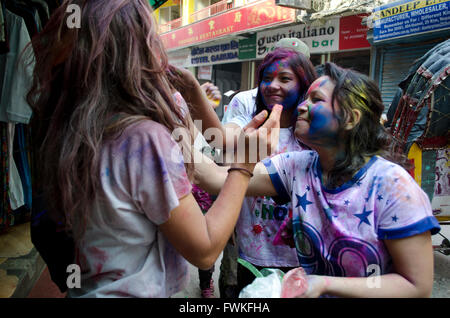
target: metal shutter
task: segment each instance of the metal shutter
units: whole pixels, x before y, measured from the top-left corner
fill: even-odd
[[[380,79],[379,87],[381,88],[382,97],[385,108],[387,110],[395,95],[396,94],[399,82],[407,75],[407,72],[411,65],[415,60],[423,55],[430,49],[436,45],[436,43],[429,43],[422,45],[418,44],[414,46],[387,47],[382,50],[382,75]]]

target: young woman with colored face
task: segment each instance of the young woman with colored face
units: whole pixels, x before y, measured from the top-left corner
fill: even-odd
[[[239,130],[250,122],[254,116],[264,110],[271,111],[275,104],[281,104],[283,108],[280,121],[280,128],[278,148],[274,153],[280,153],[288,151],[302,151],[305,147],[297,141],[294,135],[294,129],[296,117],[296,106],[302,101],[307,89],[317,76],[311,63],[303,54],[288,48],[277,48],[265,57],[257,71],[258,88],[256,89],[239,93],[232,99],[222,121],[225,127]],[[289,204],[278,205],[270,198],[261,196],[246,199],[243,205],[236,228],[236,241],[240,257],[258,268],[266,267],[279,268],[286,271],[297,266],[298,262],[295,249],[287,246],[276,246],[272,244],[272,239],[285,218],[289,215],[291,208]],[[254,279],[254,275],[238,263],[237,272],[237,289],[240,290]],[[224,281],[231,280],[224,271],[221,277]]]
[[[280,126],[284,128],[292,127],[295,122],[296,107],[303,99],[307,89],[312,82],[316,79],[317,75],[310,61],[302,54],[287,48],[277,48],[266,56],[259,67],[257,72],[258,82],[258,90],[255,101],[256,107],[254,115],[265,109],[270,111],[276,103],[283,105],[283,111]]]
[[[401,163],[405,158],[391,153],[389,149],[392,141],[379,120],[383,110],[381,95],[376,84],[364,75],[327,63],[322,77],[316,80],[309,89],[306,100],[298,105],[298,114],[295,126],[295,136],[312,149],[311,151],[289,152],[277,155],[258,164],[246,195],[271,195],[278,202],[292,202],[292,220],[281,227],[278,236],[294,243],[300,265],[307,273],[308,288],[300,297],[318,297],[324,295],[347,297],[430,297],[432,288],[433,276],[433,258],[431,235],[439,232],[440,227],[432,212],[429,199],[404,168],[395,162]],[[217,180],[211,187],[219,187],[222,181]],[[291,240],[288,239],[287,233],[291,233]]]

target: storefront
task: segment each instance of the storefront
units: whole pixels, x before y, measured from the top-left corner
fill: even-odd
[[[373,45],[372,66],[372,77],[378,83],[381,90],[386,113],[396,93],[399,83],[406,75],[408,70],[415,60],[423,55],[433,47],[450,37],[450,0],[431,1],[427,0],[412,1],[406,0],[400,0],[374,9],[373,13],[369,19],[369,24],[373,27],[368,33],[368,40]]]
[[[343,67],[355,69],[364,73],[369,74],[370,56],[370,45],[366,39],[366,34],[367,28],[361,24],[362,20],[366,15],[354,15],[342,17],[332,17],[328,19],[323,23],[315,21],[310,24],[297,24],[282,28],[259,32],[257,38],[257,58],[261,59],[274,48],[275,43],[280,39],[286,37],[295,37],[300,39],[308,45],[311,54],[310,59],[315,66],[328,62],[333,62]]]
[[[211,40],[206,43],[181,49],[175,49],[168,53],[170,62],[179,67],[191,68],[200,81],[211,81],[216,84],[223,93],[240,90],[246,90],[256,86],[255,71],[266,54],[273,50],[276,42],[282,38],[291,37],[299,38],[308,45],[311,53],[310,59],[315,66],[330,61],[334,62],[344,67],[350,67],[368,75],[370,68],[370,44],[366,38],[367,27],[363,26],[361,22],[366,15],[353,15],[344,17],[332,17],[321,23],[316,21],[309,24],[291,23],[287,26],[267,28],[256,32],[251,31],[237,35],[229,35],[218,40]],[[224,109],[229,101],[229,97],[224,95],[222,104],[215,110],[220,119],[223,115]]]
[[[450,150],[448,125],[449,105],[448,78],[450,67],[442,62],[437,63],[439,68],[428,69],[424,64],[413,65],[432,49],[448,40],[450,36],[450,0],[401,0],[374,9],[368,21],[372,28],[367,37],[374,47],[372,56],[373,78],[379,83],[386,113],[391,106],[395,111],[389,112],[394,118],[390,128],[394,136],[405,143],[402,149],[415,166],[411,174],[429,197],[433,213],[441,224],[447,224],[450,219],[450,208],[449,203],[450,193],[448,181],[445,177],[449,175]],[[440,61],[440,54],[444,60],[446,55],[442,52],[428,58],[434,62]],[[398,84],[408,76],[411,81],[399,90]],[[399,102],[390,106],[397,91],[402,97]]]

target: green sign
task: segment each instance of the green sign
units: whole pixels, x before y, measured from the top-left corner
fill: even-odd
[[[256,33],[246,39],[240,40],[239,41],[239,54],[238,52],[239,59],[243,60],[248,59],[255,59],[256,57]]]
[[[156,10],[158,8],[168,0],[149,0],[149,2],[153,10]]]

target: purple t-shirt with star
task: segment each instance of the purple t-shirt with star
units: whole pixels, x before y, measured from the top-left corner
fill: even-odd
[[[263,161],[267,169],[278,195],[276,200],[281,202],[292,201],[293,217],[292,223],[297,253],[300,264],[308,274],[354,277],[368,277],[375,271],[380,275],[393,272],[392,260],[382,240],[403,238],[429,231],[435,235],[440,229],[439,223],[433,215],[429,199],[425,193],[402,167],[378,156],[374,156],[356,173],[352,179],[336,189],[328,189],[321,184],[321,168],[318,155],[314,150],[281,154]]]

